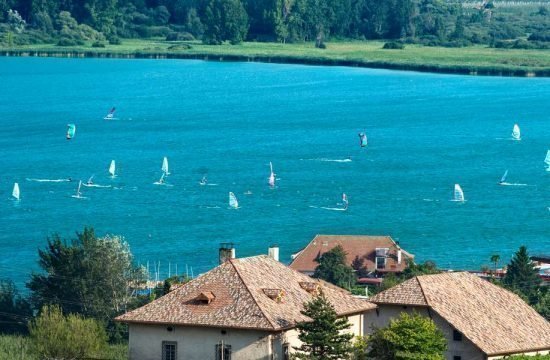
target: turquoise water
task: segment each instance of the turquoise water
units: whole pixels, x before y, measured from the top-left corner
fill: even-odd
[[[550,143],[550,79],[452,76],[354,68],[167,60],[141,60],[0,58],[0,170],[0,272],[22,284],[37,267],[37,249],[45,247],[46,237],[55,231],[68,238],[86,225],[94,226],[99,234],[123,234],[140,264],[160,261],[161,277],[187,265],[196,275],[216,265],[219,242],[236,242],[238,257],[265,253],[270,243],[280,244],[282,260],[288,261],[291,254],[307,244],[315,234],[388,234],[421,260],[432,259],[444,268],[478,268],[497,252],[505,262],[522,243],[533,253],[550,251],[550,172],[545,172],[543,160]],[[82,188],[84,199],[73,199],[78,179],[85,180],[94,173],[96,183],[114,188]],[[166,181],[173,187],[152,185],[158,179],[163,156],[169,157],[171,174]],[[345,191],[351,204],[346,212],[314,208],[336,206]],[[455,183],[461,184],[467,201],[463,204],[450,201]],[[270,160],[279,179],[274,190],[267,186]],[[509,139],[514,122],[520,123],[523,139],[519,143]],[[69,177],[74,182],[52,183],[29,182],[25,178],[57,179]],[[497,186],[498,179],[509,168],[508,181],[530,186]],[[237,195],[241,208],[233,210],[227,208],[229,190]],[[9,199],[15,181],[20,182],[21,200],[18,204]],[[66,124],[76,123],[76,136],[70,141],[65,140]],[[102,119],[110,108],[116,105],[118,121],[107,122]],[[113,158],[117,163],[118,178],[110,179],[107,168]],[[358,132],[368,133],[369,148],[359,148]],[[215,186],[199,186],[203,172]],[[324,160],[343,160],[351,156],[352,162],[336,162]]]

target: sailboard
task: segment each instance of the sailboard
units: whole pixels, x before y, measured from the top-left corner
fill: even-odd
[[[268,183],[271,188],[274,188],[275,186],[275,180],[276,182],[275,173],[273,171],[273,167],[271,162],[269,163],[270,167],[270,175],[268,181]]]
[[[94,175],[92,175],[87,181],[87,182],[82,184],[82,186],[88,187],[101,188],[109,188],[112,186],[110,185],[100,185],[93,182]]]
[[[519,127],[518,124],[514,124],[512,132],[512,139],[517,141],[521,140],[521,132]]]
[[[108,113],[104,118],[104,120],[115,120],[116,118],[114,117],[115,111],[116,110],[114,106],[113,108],[110,109]]]
[[[76,131],[76,126],[73,124],[67,124],[67,128],[66,137],[67,140],[71,140],[75,135]]]
[[[349,203],[347,195],[344,192],[342,195],[342,202],[345,210],[347,210]]]
[[[170,175],[169,170],[168,160],[166,156],[165,158],[164,156],[162,164],[161,169],[166,176]]]
[[[237,199],[233,192],[229,192],[229,207],[235,209],[239,208],[238,200]]]
[[[72,195],[73,198],[84,199],[86,199],[86,197],[83,197],[81,191],[82,182],[83,181],[79,180],[79,184],[75,195]]]
[[[362,147],[366,147],[368,145],[368,141],[367,136],[365,133],[360,133],[358,134],[360,141],[360,146]]]
[[[13,187],[12,196],[15,200],[19,201],[20,199],[20,189],[18,183],[16,182]]]
[[[460,185],[459,184],[455,184],[454,189],[453,201],[460,202],[464,202],[465,200],[464,193]]]
[[[112,160],[109,167],[108,171],[111,175],[112,178],[116,177],[116,173],[115,175],[116,169],[116,165],[115,160]]]
[[[508,175],[508,171],[507,169],[501,178],[500,182],[498,183],[502,185],[506,184],[506,179]]]
[[[159,180],[155,182],[154,181],[154,185],[167,185],[165,181],[165,176],[167,175],[163,172]]]

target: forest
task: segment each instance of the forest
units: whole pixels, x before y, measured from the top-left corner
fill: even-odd
[[[384,39],[391,40],[394,45],[413,43],[431,46],[461,47],[478,44],[499,48],[540,49],[550,48],[550,7],[539,1],[531,4],[527,0],[520,6],[511,2],[430,0],[180,0],[0,0],[0,45],[6,47],[30,44],[54,43],[60,46],[75,46],[90,42],[95,47],[103,47],[107,44],[116,45],[125,39],[162,38],[168,41],[188,41],[199,40],[206,44],[237,43],[245,41],[291,43],[312,42],[321,49],[327,41]]]

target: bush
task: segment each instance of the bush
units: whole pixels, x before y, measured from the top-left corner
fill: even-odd
[[[166,49],[174,51],[184,50],[188,50],[192,48],[190,45],[186,44],[178,44],[170,46]]]
[[[83,41],[79,40],[72,39],[67,37],[61,37],[56,45],[59,46],[72,46],[83,45]]]
[[[539,41],[550,42],[550,31],[540,31],[538,32],[532,33],[528,38],[529,41]]]
[[[105,48],[105,44],[104,43],[99,41],[96,41],[92,43],[92,47],[95,48]]]
[[[43,306],[41,313],[29,326],[30,335],[32,339],[32,350],[41,358],[67,359],[82,358],[88,358],[96,356],[102,353],[107,345],[107,336],[105,331],[101,325],[96,320],[90,319],[86,319],[78,315],[69,315],[65,317],[58,306]]]
[[[388,42],[384,44],[383,49],[396,49],[403,50],[405,47],[405,45],[399,42]]]
[[[115,35],[111,35],[110,37],[109,35],[108,41],[110,45],[120,45],[121,43],[121,41],[119,37]]]
[[[170,32],[166,37],[166,41],[191,41],[195,40],[194,36],[191,34],[187,32]]]

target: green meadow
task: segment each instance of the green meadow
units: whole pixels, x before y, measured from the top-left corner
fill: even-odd
[[[439,72],[499,75],[538,76],[550,76],[550,50],[503,49],[478,46],[457,48],[437,47],[409,44],[403,50],[383,49],[384,41],[327,42],[327,49],[318,49],[311,43],[294,43],[290,44],[254,42],[247,42],[236,45],[225,44],[219,45],[205,45],[199,42],[171,42],[159,39],[143,40],[129,39],[124,41],[119,45],[106,45],[102,48],[91,47],[91,43],[81,46],[63,47],[52,44],[28,45],[12,48],[1,49],[0,53],[15,55],[41,55],[70,56],[155,57],[194,58],[214,60],[257,61],[330,65],[341,65]]]

